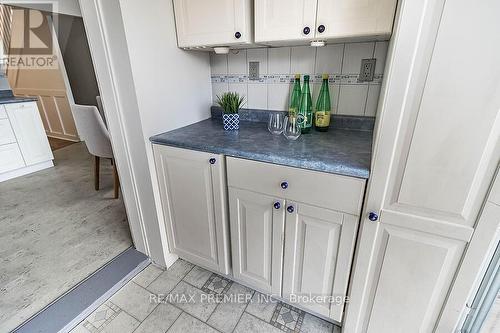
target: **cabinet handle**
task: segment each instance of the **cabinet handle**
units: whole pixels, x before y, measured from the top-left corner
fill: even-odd
[[[216,159],[214,158],[210,158],[209,161],[210,164],[215,164],[216,163]]]
[[[310,33],[310,28],[306,26],[306,27],[303,28],[303,32],[306,36],[307,35]]]
[[[287,211],[290,213],[293,213],[294,211],[294,207],[291,205],[287,207]]]
[[[242,36],[240,32],[236,32],[235,34],[235,38],[238,39],[242,37],[240,36]]]
[[[318,27],[318,31],[319,33],[323,33],[326,29],[327,28],[323,25],[319,25]]]
[[[280,209],[281,205],[280,202],[275,202],[274,205],[275,210],[276,209]]]
[[[280,185],[282,189],[287,189],[288,187],[288,183],[285,181],[283,181]]]
[[[374,222],[377,221],[379,216],[374,212],[369,212],[368,218],[370,218],[368,219]]]

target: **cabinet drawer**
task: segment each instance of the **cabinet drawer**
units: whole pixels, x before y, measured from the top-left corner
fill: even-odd
[[[7,118],[7,114],[3,105],[0,105],[0,119],[5,119]]]
[[[21,168],[25,166],[25,164],[17,143],[8,144],[0,146],[0,173],[1,173]]]
[[[261,162],[252,161],[243,159],[228,157],[227,164],[228,186],[240,188],[306,203],[359,216],[365,187],[365,180],[356,178],[283,166]],[[280,184],[287,182],[287,188],[283,189]]]
[[[0,145],[17,142],[16,141],[16,139],[8,119],[0,119]]]

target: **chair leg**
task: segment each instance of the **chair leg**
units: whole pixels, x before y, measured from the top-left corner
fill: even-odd
[[[116,166],[116,162],[114,160],[113,162],[113,166],[114,184],[114,197],[116,200],[119,196],[119,188],[120,184],[119,183],[119,179]]]
[[[99,182],[100,164],[100,160],[99,156],[94,156],[94,180],[95,190],[98,191],[99,189]]]

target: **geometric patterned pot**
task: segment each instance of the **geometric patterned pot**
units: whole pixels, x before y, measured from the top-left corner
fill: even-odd
[[[223,124],[224,130],[238,130],[239,128],[239,114],[223,114]]]

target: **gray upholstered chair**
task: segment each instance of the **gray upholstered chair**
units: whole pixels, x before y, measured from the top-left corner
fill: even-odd
[[[79,136],[85,143],[90,154],[94,156],[95,163],[94,172],[94,178],[95,190],[99,190],[99,180],[100,158],[104,158],[111,159],[113,165],[114,185],[114,197],[118,199],[119,181],[110,140],[109,133],[99,112],[96,106],[79,105],[73,104],[71,108]]]

